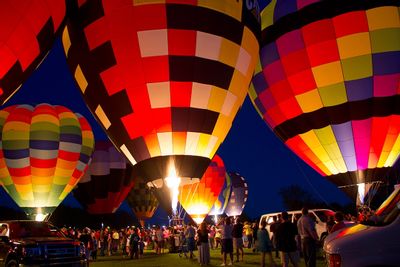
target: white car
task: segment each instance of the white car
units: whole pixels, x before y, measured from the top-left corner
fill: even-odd
[[[316,224],[316,231],[320,240],[322,240],[326,237],[328,233],[327,232],[326,223],[329,216],[334,216],[335,212],[331,210],[327,209],[312,209],[310,210],[309,211],[309,215],[315,220]],[[260,219],[259,226],[261,229],[261,222],[265,220],[267,221],[267,225],[266,227],[270,235],[271,238],[272,234],[270,230],[270,225],[271,225],[273,221],[273,217],[281,214],[281,212],[276,212],[274,213],[270,213],[262,215]],[[302,214],[300,210],[296,210],[294,211],[287,211],[289,215],[289,220],[294,223],[295,219],[296,218],[300,218]]]
[[[397,188],[385,201],[376,212],[376,215],[372,217],[370,221],[339,230],[327,236],[324,245],[324,250],[326,254],[329,267],[390,267],[400,267],[400,188]]]

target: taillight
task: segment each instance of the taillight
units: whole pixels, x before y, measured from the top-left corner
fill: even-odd
[[[328,259],[329,267],[340,267],[341,265],[341,258],[339,254],[329,254]]]

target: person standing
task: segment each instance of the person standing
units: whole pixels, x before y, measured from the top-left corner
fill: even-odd
[[[277,247],[280,252],[282,267],[288,267],[290,261],[294,267],[299,267],[299,255],[297,249],[296,237],[298,233],[297,227],[289,221],[289,216],[286,211],[281,213],[281,218],[282,220],[275,232],[276,241],[277,243]]]
[[[189,258],[191,259],[195,258],[194,257],[193,251],[195,250],[195,235],[196,233],[194,227],[193,228],[192,224],[189,224],[185,232],[189,254]]]
[[[208,240],[209,231],[205,222],[202,222],[198,231],[197,232],[197,242],[199,254],[199,256],[198,260],[201,266],[210,264],[210,248]]]
[[[239,218],[237,218],[235,223],[233,226],[232,234],[233,240],[233,245],[236,251],[236,262],[239,262],[239,253],[241,256],[241,261],[243,261],[244,254],[243,247],[243,224],[240,222]]]
[[[214,249],[215,241],[215,237],[216,233],[215,226],[211,226],[209,232],[209,244],[211,249]]]
[[[221,230],[221,246],[222,262],[221,266],[225,266],[226,264],[227,258],[227,254],[231,255],[230,256],[230,263],[229,261],[228,265],[232,265],[233,263],[233,241],[232,236],[233,226],[229,217],[226,217],[225,220],[220,222],[219,227]]]
[[[298,231],[301,238],[301,245],[306,266],[307,267],[316,267],[316,247],[318,239],[318,236],[316,232],[315,226],[315,222],[309,215],[308,208],[304,207],[302,210],[302,215],[298,221],[297,224]]]
[[[247,238],[248,243],[247,244],[247,248],[252,248],[253,244],[252,245],[253,241],[253,230],[250,222],[246,222],[244,226],[244,232]]]
[[[339,211],[335,213],[334,217],[336,222],[332,227],[329,232],[330,233],[334,232],[338,230],[346,227],[345,223],[344,222],[344,214]]]
[[[280,215],[280,214],[277,216],[273,216],[273,221],[271,225],[270,226],[270,231],[272,235],[271,238],[272,244],[275,251],[275,257],[278,258],[279,258],[279,252],[277,248],[275,234],[275,232],[279,225],[281,220]]]
[[[275,266],[275,262],[272,256],[272,243],[270,239],[269,234],[266,228],[267,222],[266,224],[266,220],[261,222],[261,227],[257,232],[257,249],[261,254],[261,267],[265,267],[265,257],[268,253],[268,256],[270,260],[272,266]]]

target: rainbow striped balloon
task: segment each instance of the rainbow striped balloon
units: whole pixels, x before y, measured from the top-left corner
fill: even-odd
[[[70,192],[75,186],[86,170],[94,147],[94,135],[88,122],[84,117],[62,106],[54,106],[47,104],[41,104],[34,107],[27,105],[17,105],[8,107],[0,111],[0,183],[16,203],[28,213],[33,209],[41,208],[54,209]]]

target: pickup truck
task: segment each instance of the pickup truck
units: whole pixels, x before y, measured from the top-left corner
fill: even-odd
[[[51,266],[55,265],[74,266],[88,266],[84,253],[85,251],[80,242],[66,237],[55,227],[47,222],[25,221],[3,221],[0,225],[5,225],[7,229],[6,235],[0,236],[0,266],[12,267],[17,266]]]

